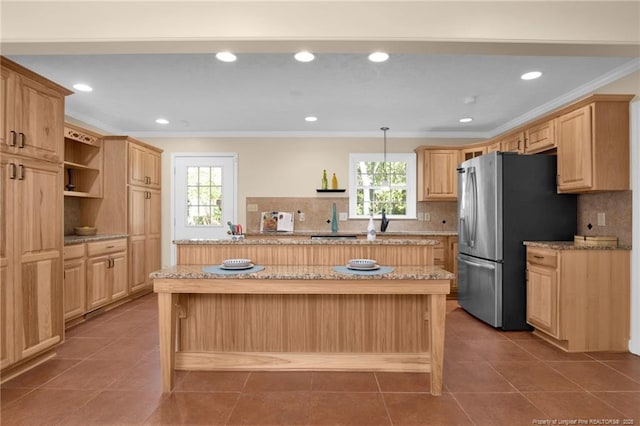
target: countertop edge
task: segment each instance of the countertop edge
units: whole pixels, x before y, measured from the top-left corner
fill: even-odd
[[[68,235],[64,236],[64,246],[75,245],[89,242],[104,241],[124,238],[128,238],[128,234],[101,234],[103,235],[86,236]]]
[[[577,245],[572,241],[524,241],[523,244],[528,247],[533,247],[554,250],[620,250],[629,251],[631,250],[631,246],[620,245],[611,247],[601,246],[593,246]]]

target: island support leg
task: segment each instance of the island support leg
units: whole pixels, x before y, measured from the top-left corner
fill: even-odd
[[[177,295],[173,293],[158,293],[159,327],[159,340],[162,386],[163,392],[169,392],[173,389],[175,373],[175,352],[176,330],[176,311]]]
[[[429,312],[430,354],[431,371],[430,375],[431,381],[431,395],[441,395],[443,382],[443,366],[445,327],[446,301],[446,295],[442,294],[430,294]]]

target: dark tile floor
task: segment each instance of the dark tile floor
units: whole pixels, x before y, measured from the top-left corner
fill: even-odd
[[[444,377],[445,391],[439,398],[429,395],[429,374],[390,373],[292,372],[178,372],[175,391],[163,396],[160,384],[156,297],[152,294],[93,319],[68,331],[66,341],[59,349],[55,358],[2,385],[0,421],[1,425],[128,425],[149,424],[267,425],[486,425],[585,424],[640,424],[640,357],[627,353],[563,353],[526,332],[500,332],[479,322],[460,309],[455,302],[448,302]]]

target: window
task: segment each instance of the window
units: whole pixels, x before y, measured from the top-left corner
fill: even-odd
[[[384,162],[384,154],[350,154],[349,179],[349,214],[350,218],[366,218],[373,214],[375,218],[380,216],[384,207],[387,216],[391,218],[399,218],[416,219],[416,158],[414,153],[394,154],[386,154],[386,162]]]
[[[187,222],[187,226],[212,225],[221,225],[222,212],[221,208],[222,198],[222,169],[219,167],[201,166],[189,166],[186,171],[187,179],[187,213],[186,218]]]

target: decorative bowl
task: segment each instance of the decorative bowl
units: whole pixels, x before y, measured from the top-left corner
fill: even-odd
[[[349,260],[349,266],[357,268],[374,268],[376,265],[376,261],[371,259],[353,259]]]
[[[243,259],[239,258],[241,259],[227,259],[223,261],[223,266],[228,267],[240,267],[247,266],[251,263],[251,259]]]
[[[96,235],[97,231],[96,227],[83,226],[81,227],[75,227],[74,230],[76,235],[81,236],[91,236]]]

